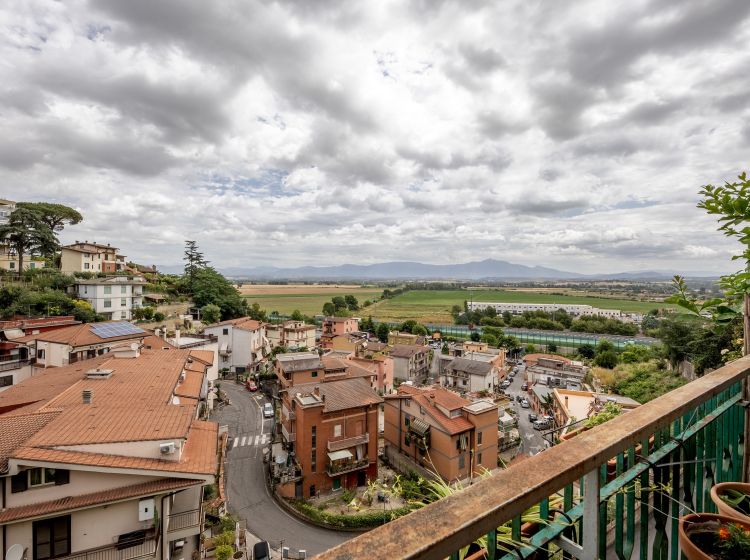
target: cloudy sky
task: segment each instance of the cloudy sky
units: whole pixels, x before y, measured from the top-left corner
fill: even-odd
[[[731,180],[747,165],[750,142],[750,2],[743,0],[592,2],[369,1],[337,0],[298,1],[112,0],[82,1],[6,0],[0,8],[0,198],[67,203],[83,212],[86,221],[64,232],[63,241],[95,240],[114,244],[140,263],[179,264],[184,239],[196,239],[210,261],[217,266],[337,264],[406,260],[447,263],[494,258],[584,272],[647,269],[726,272],[736,268],[728,258],[738,248],[715,231],[715,222],[695,207],[700,185]]]

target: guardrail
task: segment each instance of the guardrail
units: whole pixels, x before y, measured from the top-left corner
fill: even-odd
[[[363,444],[369,443],[369,432],[361,435],[336,439],[328,439],[327,446],[328,451],[336,451]]]
[[[326,470],[327,474],[332,477],[358,470],[369,466],[369,457],[364,458],[356,461],[351,461],[340,464],[327,463]],[[393,556],[395,559],[397,556]]]
[[[113,545],[89,549],[84,551],[77,552],[66,557],[66,560],[135,560],[143,558],[150,558],[154,557],[157,549],[157,537],[152,537],[137,542],[130,546],[125,542]]]
[[[20,368],[31,364],[31,359],[23,359],[25,360],[8,361],[0,362],[0,372],[4,371],[8,371]]]
[[[171,532],[191,527],[199,526],[201,521],[200,508],[192,510],[169,515],[168,532]]]
[[[669,558],[679,560],[678,519],[686,511],[716,511],[708,495],[714,482],[743,480],[746,416],[743,384],[750,374],[750,357],[745,357],[584,433],[525,460],[444,499],[319,555],[320,560],[354,560],[371,558],[374,550],[381,558],[426,559],[458,558],[460,549],[479,549],[473,558],[547,558],[549,553],[563,549],[566,558],[590,559],[612,557],[623,559]],[[522,532],[524,511],[537,507],[539,519],[548,520]],[[486,540],[482,550],[475,542],[483,536]],[[608,544],[608,530],[614,536]]]

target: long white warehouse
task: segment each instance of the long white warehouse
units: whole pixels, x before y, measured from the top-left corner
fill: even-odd
[[[639,321],[643,318],[640,314],[632,313],[625,313],[616,309],[606,309],[596,308],[590,305],[580,304],[533,303],[514,303],[492,302],[471,302],[467,304],[470,311],[482,310],[492,306],[499,315],[506,312],[516,315],[520,315],[528,311],[543,311],[548,313],[552,313],[559,310],[563,310],[574,316],[600,316],[627,321]]]

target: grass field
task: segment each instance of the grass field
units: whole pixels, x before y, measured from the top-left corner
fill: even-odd
[[[308,286],[306,293],[301,285],[293,288],[282,285],[275,288],[282,288],[276,293],[270,293],[269,287],[264,287],[263,293],[248,294],[247,292],[243,293],[249,304],[257,303],[269,313],[276,311],[282,314],[289,315],[296,309],[306,315],[312,316],[321,313],[323,305],[333,297],[337,295],[352,295],[356,297],[361,305],[366,300],[372,300],[381,295],[382,289],[365,288],[357,287]]]
[[[601,308],[618,309],[628,312],[644,312],[657,307],[673,307],[669,305],[651,301],[639,301],[601,297],[573,295],[556,295],[549,293],[536,293],[527,291],[503,290],[414,290],[390,299],[379,302],[368,308],[363,314],[372,316],[375,320],[400,321],[414,319],[428,323],[452,323],[450,310],[453,305],[463,306],[464,300],[518,303],[539,303],[586,304]]]

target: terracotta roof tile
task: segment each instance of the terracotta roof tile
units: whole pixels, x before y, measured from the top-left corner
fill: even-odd
[[[410,358],[421,352],[426,352],[427,350],[424,346],[410,345],[406,345],[396,344],[390,352],[391,357],[406,358]]]
[[[249,317],[242,317],[240,318],[232,319],[209,325],[205,328],[211,328],[230,325],[236,328],[244,330],[256,330],[264,324]]]
[[[177,396],[184,397],[199,398],[201,389],[203,384],[204,373],[205,369],[201,369],[199,372],[190,370],[185,371],[185,380],[180,383],[174,392]]]
[[[142,333],[125,335],[108,338],[101,338],[92,331],[93,325],[103,325],[108,323],[84,323],[82,324],[74,325],[23,337],[15,340],[19,342],[27,343],[38,340],[48,342],[67,344],[73,347],[84,346],[94,344],[106,343],[123,340],[136,340],[143,339],[147,333]]]
[[[383,402],[383,399],[376,394],[367,381],[360,377],[351,379],[347,378],[330,382],[302,384],[294,386],[288,390],[293,394],[299,392],[305,394],[312,394],[317,387],[324,398],[324,412],[331,412],[366,406]]]
[[[60,499],[9,508],[0,511],[0,524],[8,523],[47,516],[61,512],[90,507],[129,499],[144,496],[185,488],[199,484],[203,484],[203,480],[195,480],[172,478],[167,478],[108,490],[75,496],[68,496]]]
[[[471,402],[450,391],[438,387],[420,388],[401,385],[398,390],[398,396],[385,398],[396,398],[407,395],[413,398],[437,424],[450,434],[460,433],[473,428],[473,424],[462,415],[450,418],[432,404],[437,404],[449,410],[455,410],[471,404]]]
[[[190,356],[197,360],[202,362],[207,365],[213,365],[214,361],[214,352],[209,350],[190,350]]]
[[[52,410],[42,413],[34,413],[0,416],[0,433],[2,436],[0,439],[0,473],[6,472],[8,465],[8,458],[17,448],[22,446],[25,442],[39,430],[56,418],[62,412],[59,410]]]

